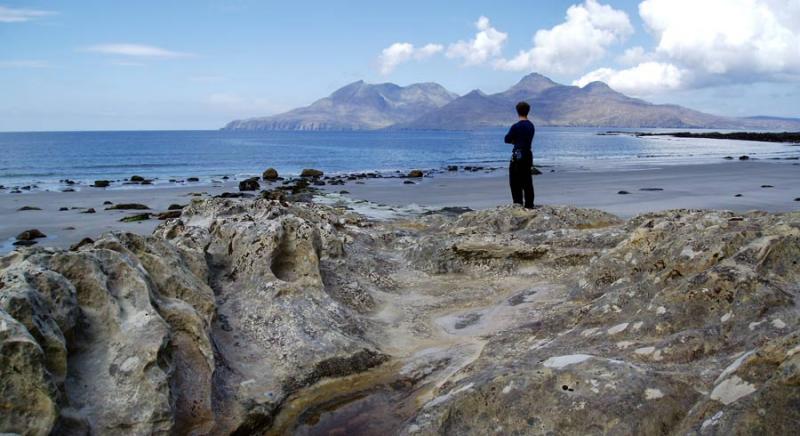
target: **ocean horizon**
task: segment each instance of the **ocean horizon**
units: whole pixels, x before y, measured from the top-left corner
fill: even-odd
[[[499,167],[507,164],[511,146],[503,143],[504,128],[467,131],[259,131],[255,132],[214,130],[158,131],[0,132],[0,185],[7,187],[36,185],[38,190],[56,190],[66,179],[85,184],[101,179],[123,180],[135,175],[154,180],[154,187],[195,176],[205,182],[225,176],[236,178],[258,175],[268,167],[276,168],[283,175],[296,175],[305,168],[318,168],[329,174],[372,172],[387,174],[415,169],[430,170],[443,168],[449,165]],[[727,156],[747,155],[757,159],[783,158],[798,155],[798,148],[784,144],[746,141],[664,137],[637,137],[630,135],[600,135],[608,131],[708,131],[697,129],[627,129],[560,127],[542,127],[537,129],[534,147],[535,165],[564,167],[576,170],[585,170],[715,162]]]

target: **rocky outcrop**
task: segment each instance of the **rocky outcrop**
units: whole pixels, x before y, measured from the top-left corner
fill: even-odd
[[[800,215],[679,210],[638,216],[626,222],[601,211],[566,207],[446,212],[376,222],[336,207],[265,199],[221,198],[191,202],[178,218],[163,222],[151,236],[114,232],[65,250],[29,247],[0,258],[0,431],[24,434],[238,434],[325,431],[419,434],[597,434],[792,434],[800,417],[800,312],[795,301],[800,290]]]

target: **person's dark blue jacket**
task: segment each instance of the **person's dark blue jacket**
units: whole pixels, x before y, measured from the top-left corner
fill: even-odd
[[[532,143],[535,133],[535,125],[529,120],[521,120],[510,127],[510,129],[505,138],[505,143],[512,144],[514,145],[513,151],[515,157],[518,156],[525,158],[532,159]]]

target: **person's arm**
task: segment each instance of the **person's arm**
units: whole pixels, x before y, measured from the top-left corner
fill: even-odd
[[[509,132],[505,135],[504,142],[507,144],[513,144],[514,138],[514,126],[512,126],[509,130]]]

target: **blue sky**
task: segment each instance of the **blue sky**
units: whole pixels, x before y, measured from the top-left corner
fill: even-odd
[[[562,83],[582,85],[592,80],[604,80],[620,91],[656,102],[681,104],[704,111],[728,115],[768,115],[800,117],[800,35],[800,2],[793,0],[492,1],[435,2],[315,1],[291,2],[257,1],[139,1],[135,2],[0,0],[0,131],[140,129],[214,129],[235,118],[272,114],[309,103],[352,81],[409,83],[433,80],[460,94],[478,88],[490,93],[506,89],[529,71],[538,71]]]

